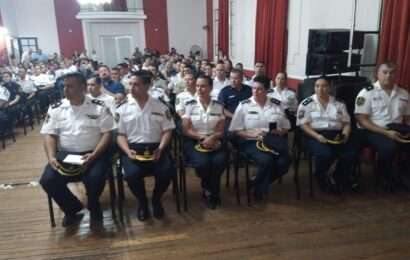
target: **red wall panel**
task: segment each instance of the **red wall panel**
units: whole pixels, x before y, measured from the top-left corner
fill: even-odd
[[[59,39],[60,51],[65,57],[70,57],[76,50],[80,52],[84,50],[84,44],[83,33],[81,24],[81,20],[76,19],[76,15],[80,12],[80,7],[77,0],[54,0],[56,20],[57,24],[58,35]]]
[[[169,49],[169,42],[167,16],[167,0],[144,0],[143,3],[144,7],[144,11],[147,17],[145,23],[146,47],[152,49],[157,49],[161,54],[168,53]]]

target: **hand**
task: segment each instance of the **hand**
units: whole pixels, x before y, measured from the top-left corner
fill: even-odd
[[[327,139],[322,135],[318,135],[316,139],[318,142],[325,144],[327,143]]]
[[[393,130],[389,130],[386,132],[386,136],[391,139],[399,142],[402,141],[400,135],[401,137],[400,133]]]
[[[201,143],[202,146],[207,149],[213,149],[215,147],[216,141],[215,139],[211,137],[208,137],[204,139]]]
[[[57,171],[59,166],[60,166],[60,165],[56,158],[54,157],[49,160],[49,164],[53,169]]]
[[[131,149],[127,152],[127,155],[131,160],[135,160],[136,155],[136,151]]]
[[[158,147],[159,148],[155,149],[153,153],[154,157],[154,161],[157,161],[161,158],[163,150],[162,148]]]
[[[82,158],[84,161],[84,165],[87,166],[91,164],[96,158],[94,154],[92,153],[86,153],[88,154],[84,154],[82,157]]]

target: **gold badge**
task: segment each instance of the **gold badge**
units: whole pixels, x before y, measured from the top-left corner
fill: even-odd
[[[364,105],[365,101],[365,98],[363,97],[358,97],[356,101],[356,105],[360,106]]]

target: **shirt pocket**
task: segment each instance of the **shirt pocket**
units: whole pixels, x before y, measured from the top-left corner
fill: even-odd
[[[85,120],[84,124],[85,128],[97,128],[99,127],[99,123],[98,121],[100,120],[94,119],[89,119]]]
[[[373,116],[376,117],[380,117],[388,115],[389,111],[388,106],[385,102],[381,100],[376,100],[378,101],[373,101],[371,105],[372,113]]]

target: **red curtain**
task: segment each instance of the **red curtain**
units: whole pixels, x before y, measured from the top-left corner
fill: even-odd
[[[277,73],[285,70],[286,66],[287,38],[287,26],[288,10],[289,0],[258,0],[257,4],[255,46],[255,61],[263,61],[266,65],[267,76],[273,78]]]
[[[383,13],[381,31],[379,48],[378,59],[379,63],[387,60],[392,61],[398,64],[398,69],[397,82],[400,86],[410,90],[410,0],[385,0],[383,6]]]
[[[229,0],[219,0],[219,14],[218,35],[218,42],[219,50],[223,52],[221,53],[226,56],[229,57]]]

